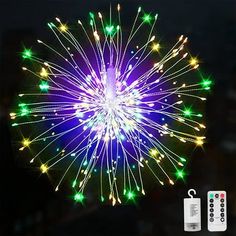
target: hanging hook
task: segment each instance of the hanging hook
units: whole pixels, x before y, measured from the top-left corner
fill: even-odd
[[[193,195],[191,193],[192,191],[195,196],[196,194],[196,190],[194,189],[189,189],[188,192],[188,196],[191,198],[193,198]]]

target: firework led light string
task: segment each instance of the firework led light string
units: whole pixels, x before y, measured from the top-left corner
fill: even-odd
[[[183,50],[188,39],[182,35],[177,42],[164,56],[160,57],[161,46],[153,33],[158,16],[144,13],[140,6],[126,41],[121,27],[120,4],[117,8],[117,25],[112,24],[111,12],[108,25],[101,13],[89,13],[90,19],[89,29],[79,20],[80,33],[87,44],[84,48],[82,44],[71,32],[68,26],[57,17],[55,23],[47,23],[60,45],[59,49],[40,40],[36,42],[44,46],[55,55],[55,61],[49,61],[38,58],[31,49],[25,49],[22,53],[22,58],[41,68],[37,71],[31,70],[28,66],[22,67],[24,71],[31,73],[39,79],[38,92],[19,95],[21,101],[16,112],[9,114],[13,121],[12,126],[32,126],[32,131],[39,132],[34,137],[30,136],[22,140],[20,151],[36,147],[40,144],[42,148],[34,155],[30,162],[37,160],[41,163],[40,169],[43,174],[58,166],[64,171],[55,188],[56,192],[66,176],[72,179],[72,186],[75,192],[74,198],[75,202],[84,202],[86,187],[94,175],[99,183],[100,201],[110,200],[114,206],[123,199],[134,200],[138,193],[145,194],[143,178],[143,172],[150,172],[162,186],[166,183],[173,185],[175,180],[184,179],[186,159],[170,148],[167,142],[162,142],[162,138],[167,137],[185,143],[189,142],[201,146],[204,142],[205,137],[201,135],[201,130],[206,128],[201,122],[202,114],[196,113],[189,107],[185,106],[184,100],[205,101],[205,97],[198,94],[210,89],[212,81],[208,79],[203,79],[195,83],[193,77],[181,83],[181,79],[187,73],[198,68],[198,59],[190,56]],[[135,38],[143,28],[149,29],[145,42],[134,48]]]

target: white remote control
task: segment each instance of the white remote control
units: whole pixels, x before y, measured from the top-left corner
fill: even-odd
[[[226,231],[227,227],[227,209],[226,192],[224,191],[208,191],[208,202],[207,200],[208,207],[207,205],[208,213],[208,230],[212,232],[215,232]]]

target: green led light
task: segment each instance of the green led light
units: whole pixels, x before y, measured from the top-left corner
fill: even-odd
[[[104,202],[105,200],[103,196],[101,196],[101,202]]]
[[[25,103],[21,103],[17,106],[21,107],[25,107],[27,105]]]
[[[85,198],[83,194],[81,193],[77,193],[74,195],[74,199],[77,203],[78,202],[82,203],[83,202]]]
[[[31,49],[24,49],[24,51],[22,53],[22,57],[25,59],[31,59],[32,57],[32,53]]]
[[[49,86],[47,81],[41,81],[41,83],[39,85],[40,90],[43,92],[48,92]]]
[[[183,170],[177,170],[177,172],[175,174],[178,180],[179,179],[184,179],[184,178],[186,174]]]
[[[109,35],[113,34],[114,30],[114,26],[112,25],[108,25],[110,26],[106,26],[105,29],[108,35]]]
[[[90,12],[89,13],[89,17],[90,15],[91,19],[94,19],[94,13]]]
[[[200,84],[201,84],[202,87],[207,90],[211,88],[210,87],[212,84],[212,80],[208,79],[203,79]]]
[[[135,196],[135,193],[131,191],[128,191],[126,195],[129,201],[130,200],[134,200]]]
[[[200,84],[204,90],[210,90],[211,87],[210,87],[213,83],[213,81],[207,78],[205,79],[203,79],[200,83]]]
[[[13,122],[12,127],[18,126],[18,123],[14,123]]]
[[[73,189],[75,187],[77,182],[75,181],[77,180],[74,180],[72,185]]]
[[[187,108],[183,111],[184,115],[185,116],[190,117],[192,114],[192,110],[189,108]]]
[[[20,116],[25,116],[29,114],[30,112],[30,111],[27,106],[26,104],[22,103],[18,105],[20,108]]]
[[[186,162],[186,159],[181,157],[180,159],[182,162]]]
[[[21,117],[22,116],[25,116],[29,114],[30,112],[30,110],[26,108],[22,108],[20,112]]]
[[[146,23],[150,23],[152,19],[152,16],[149,14],[144,14],[144,16],[142,18],[143,22]]]
[[[54,23],[51,22],[47,24],[50,29],[54,27],[55,27]]]

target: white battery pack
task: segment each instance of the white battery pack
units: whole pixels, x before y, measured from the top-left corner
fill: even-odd
[[[188,196],[189,194],[190,198],[184,198],[184,231],[191,232],[201,231],[201,199],[199,198],[193,198],[193,196],[189,193],[194,192],[195,195],[196,193],[197,192],[193,189],[190,189],[188,192]]]

